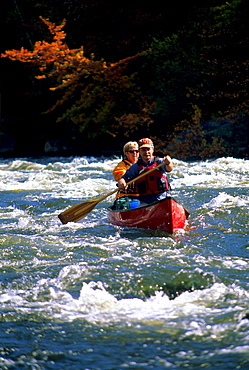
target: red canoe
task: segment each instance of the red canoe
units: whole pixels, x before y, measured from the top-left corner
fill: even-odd
[[[157,229],[166,231],[167,233],[172,234],[178,229],[182,229],[186,226],[186,222],[189,215],[189,212],[180,204],[170,197],[169,197],[155,203],[142,205],[136,208],[130,209],[121,210],[117,210],[113,209],[113,205],[109,210],[109,222],[114,225],[130,227],[144,228],[147,229],[157,230]]]

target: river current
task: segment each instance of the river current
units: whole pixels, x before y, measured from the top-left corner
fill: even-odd
[[[21,158],[0,160],[0,313],[0,369],[58,370],[193,369],[249,369],[249,160],[225,158],[204,161],[188,162],[173,159],[174,169],[169,177],[173,197],[188,209],[190,216],[187,228],[170,235],[157,231],[122,228],[108,224],[108,208],[113,202],[115,194],[102,201],[83,219],[76,223],[61,224],[57,214],[72,206],[90,199],[97,199],[117,188],[112,176],[112,170],[121,158],[105,158],[83,157],[59,158]]]

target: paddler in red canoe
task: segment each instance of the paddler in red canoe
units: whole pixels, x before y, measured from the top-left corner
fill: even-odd
[[[124,159],[120,162],[118,164],[114,169],[113,172],[113,176],[116,181],[119,181],[121,178],[126,172],[130,167],[132,165],[137,162],[139,156],[138,143],[135,141],[129,141],[124,145],[123,149],[123,153]],[[131,184],[131,186],[123,191],[124,190],[120,190],[117,194],[116,197],[118,198],[123,196],[127,196],[129,193],[134,194],[134,184]]]
[[[138,141],[139,154],[140,156],[137,162],[130,166],[125,173],[118,182],[118,186],[121,192],[125,192],[127,187],[127,182],[128,182],[137,177],[145,171],[145,172],[151,169],[164,161],[167,162],[166,163],[148,175],[143,177],[135,182],[134,189],[134,194],[138,194],[141,201],[147,203],[152,203],[159,200],[163,199],[169,195],[168,193],[170,189],[167,177],[167,173],[172,171],[173,165],[171,157],[167,155],[166,157],[162,158],[155,157],[153,154],[154,152],[154,145],[151,139],[147,138],[144,138]]]

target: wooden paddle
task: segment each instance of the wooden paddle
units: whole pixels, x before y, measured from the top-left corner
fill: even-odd
[[[105,199],[115,193],[119,191],[119,189],[117,188],[108,194],[98,199],[94,200],[87,201],[73,206],[68,209],[67,209],[60,214],[58,216],[62,223],[65,224],[69,222],[76,222],[83,218],[89,213],[90,213],[95,206],[101,201]],[[127,185],[128,185],[134,182],[153,171],[160,167],[164,164],[166,164],[166,161],[163,161],[162,163],[153,168],[146,172],[145,172],[134,179],[128,182]]]

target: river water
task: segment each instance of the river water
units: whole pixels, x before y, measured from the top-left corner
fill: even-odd
[[[67,208],[90,199],[97,199],[117,188],[112,178],[112,170],[120,158],[60,157],[54,158],[21,158],[0,160],[0,254],[0,308],[1,312],[0,331],[0,369],[64,370],[181,369],[249,369],[249,160],[230,158],[193,162],[186,162],[174,159],[174,169],[170,176],[173,197],[187,208],[191,214],[188,227],[171,235],[156,231],[120,228],[109,224],[107,207],[113,202],[115,194],[101,202],[81,221],[62,225],[57,216]]]

